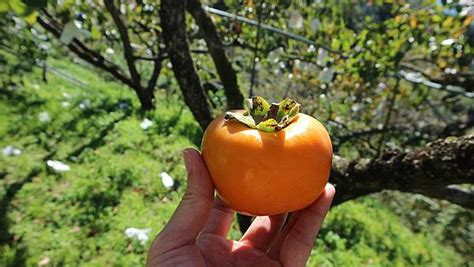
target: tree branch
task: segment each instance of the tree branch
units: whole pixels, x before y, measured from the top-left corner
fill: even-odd
[[[80,40],[74,39],[71,43],[67,45],[68,49],[87,62],[109,73],[122,82],[126,84],[132,88],[134,88],[133,83],[131,79],[125,75],[119,67],[113,63],[107,60],[97,52],[90,49],[84,44]],[[59,23],[55,21],[49,15],[49,22],[40,16],[37,20],[40,25],[47,31],[54,35],[55,37],[59,38],[61,34],[61,29],[58,28]]]
[[[161,70],[162,65],[161,64],[161,59],[159,56],[158,58],[154,60],[154,67],[150,78],[147,85],[147,90],[154,90],[155,87]]]
[[[163,38],[165,42],[168,54],[173,67],[173,71],[183,94],[185,102],[192,111],[194,116],[203,129],[212,121],[212,114],[210,106],[208,102],[207,96],[201,85],[200,79],[195,69],[193,61],[190,52],[187,38],[185,18],[185,1],[165,0],[161,0],[160,15]]]
[[[446,74],[442,73],[439,77],[435,77],[431,76],[425,71],[420,67],[414,64],[407,62],[403,62],[399,65],[406,69],[421,73],[421,74],[432,82],[447,86],[447,85],[458,86],[464,88],[468,91],[472,91],[474,87],[474,74],[470,73],[463,73],[459,72],[455,74]]]
[[[385,151],[378,159],[363,159],[351,161],[334,155],[330,182],[336,185],[337,191],[334,203],[338,204],[361,196],[385,190],[395,190],[413,193],[421,193],[429,196],[427,192],[442,192],[441,189],[449,185],[465,183],[474,184],[474,169],[471,164],[474,160],[474,136],[456,138],[448,138],[435,141],[420,149],[410,152],[404,152],[393,150]]]
[[[429,75],[424,71],[415,65],[404,62],[400,64],[403,69],[399,71],[399,76],[408,81],[413,83],[422,84],[434,89],[446,91],[454,94],[459,95],[470,98],[474,98],[474,93],[467,91],[474,86],[474,80],[467,80],[463,82],[458,81],[453,79],[447,80],[441,79],[437,79]],[[412,72],[407,72],[403,70],[404,69]]]
[[[152,54],[152,55],[156,55],[156,53],[153,48],[153,44],[152,46],[147,40],[146,41],[140,33],[140,31],[135,27],[131,26],[130,28],[140,41],[141,43],[145,45]],[[145,28],[144,30],[140,23],[138,26],[141,28],[142,28],[142,34],[143,32],[147,33],[151,33],[149,28]],[[157,42],[154,42],[154,43],[159,49],[159,45],[156,45]],[[134,23],[137,23],[137,20],[134,20]],[[135,57],[136,59],[136,56]]]
[[[400,79],[397,78],[396,83],[394,86],[392,93],[389,100],[389,109],[385,118],[380,139],[377,148],[376,156],[378,157],[384,144],[387,130],[387,128],[389,125],[392,113],[395,106],[395,102],[399,89]]]
[[[135,91],[140,101],[142,109],[150,109],[154,107],[154,96],[153,91],[142,87],[140,82],[137,83],[133,80],[125,75],[119,67],[113,63],[107,60],[97,52],[89,48],[82,42],[75,38],[66,47],[82,59],[96,67],[101,69],[109,73]],[[62,30],[60,25],[51,15],[50,16],[44,8],[41,13],[50,19],[46,20],[40,16],[37,20],[40,25],[47,31],[53,34],[56,38],[60,38]]]
[[[126,61],[132,80],[137,87],[141,87],[141,78],[136,68],[134,60],[133,51],[127,29],[120,17],[120,13],[118,9],[114,6],[113,0],[104,0],[105,7],[110,13],[115,24],[117,28],[122,42],[124,57]]]
[[[187,10],[193,17],[199,26],[212,58],[218,74],[223,85],[227,101],[227,109],[242,109],[244,98],[239,89],[236,74],[225,53],[222,42],[218,34],[216,27],[210,18],[203,9],[199,0],[187,0]]]
[[[155,47],[156,45],[157,52],[154,51],[153,46],[146,41],[141,35],[139,31],[132,26],[132,30],[139,39],[148,49],[152,53],[152,57],[135,56],[134,59],[147,60],[153,61],[153,65],[154,64],[152,73],[148,81],[146,90],[153,91],[156,85],[162,66],[162,61],[165,57],[163,56],[163,52],[158,41],[154,42]],[[137,24],[146,32],[151,32],[151,30],[147,27],[141,23]],[[137,23],[137,21],[134,22]]]
[[[418,193],[434,198],[446,200],[450,202],[454,203],[467,208],[474,209],[474,190],[465,189],[455,186],[448,186],[450,187],[436,188],[425,188],[415,191]]]

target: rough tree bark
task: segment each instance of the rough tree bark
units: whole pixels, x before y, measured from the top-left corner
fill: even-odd
[[[200,79],[195,69],[193,61],[191,56],[187,38],[185,18],[185,1],[162,0],[160,10],[160,15],[163,38],[165,42],[168,54],[173,67],[174,73],[183,94],[185,102],[191,110],[202,128],[206,128],[208,124],[212,121],[212,114],[210,105],[209,105],[207,96],[201,85]]]
[[[188,11],[193,17],[199,26],[202,33],[210,54],[212,58],[218,74],[223,85],[227,101],[227,110],[238,109],[242,109],[243,107],[244,96],[239,89],[236,74],[226,55],[223,45],[216,28],[210,17],[206,13],[199,0],[187,0],[186,2]]]
[[[474,193],[470,191],[448,186],[459,184],[474,184],[474,136],[468,136],[459,138],[451,137],[435,141],[422,148],[408,153],[394,150],[385,151],[380,158],[371,160],[363,159],[352,161],[336,156],[334,158],[330,182],[336,185],[337,192],[334,203],[338,204],[365,195],[386,190],[394,190],[411,193],[417,193],[436,198],[444,199],[468,208],[474,208]]]

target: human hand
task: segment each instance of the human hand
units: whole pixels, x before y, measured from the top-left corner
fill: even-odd
[[[257,217],[239,241],[229,240],[226,237],[233,218],[233,211],[218,197],[214,198],[214,185],[200,154],[196,150],[187,149],[183,154],[188,176],[188,182],[187,189],[179,205],[168,223],[155,239],[148,253],[147,266],[304,266],[309,258],[315,239],[330,205],[335,193],[334,187],[328,184],[320,197],[307,208],[293,213],[285,225],[287,214]]]

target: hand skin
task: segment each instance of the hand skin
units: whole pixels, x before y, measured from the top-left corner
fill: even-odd
[[[168,223],[155,239],[148,253],[147,266],[305,266],[311,252],[317,234],[334,196],[336,190],[329,183],[320,197],[307,208],[293,213],[285,225],[287,214],[257,217],[239,241],[230,240],[226,238],[234,213],[219,197],[214,198],[214,186],[204,162],[198,151],[191,149],[186,149],[183,154],[188,176],[188,187],[179,205]]]

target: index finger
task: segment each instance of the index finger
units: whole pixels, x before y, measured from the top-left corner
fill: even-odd
[[[224,237],[228,234],[231,223],[232,223],[234,212],[219,196],[216,196],[214,202],[213,208],[206,224],[204,228],[200,234],[213,234]]]
[[[327,184],[324,191],[320,197],[308,207],[300,211],[295,221],[284,240],[280,248],[279,258],[283,266],[305,266],[306,263],[310,255],[316,236],[329,209],[333,198],[335,194],[335,188],[331,184]]]

